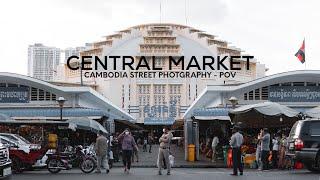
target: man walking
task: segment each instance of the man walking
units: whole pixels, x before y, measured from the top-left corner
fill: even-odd
[[[97,156],[97,168],[96,173],[101,173],[101,167],[102,165],[106,170],[107,175],[109,172],[109,166],[107,157],[107,153],[108,145],[107,138],[103,136],[103,132],[101,131],[99,131],[97,135],[96,143],[95,147],[95,151]]]
[[[238,174],[238,168],[240,172],[240,175],[243,175],[243,166],[241,160],[241,147],[243,143],[243,135],[239,132],[239,128],[238,127],[234,127],[232,130],[233,135],[232,136],[230,141],[230,145],[232,148],[232,155],[233,169],[233,173],[230,175],[237,176]]]
[[[269,132],[267,128],[264,128],[262,137],[261,138],[261,148],[262,152],[261,156],[262,164],[262,170],[268,170],[269,168],[269,161],[268,159],[270,151],[270,136]]]
[[[162,175],[162,171],[161,173],[163,162],[163,158],[164,160],[166,165],[167,171],[167,175],[170,175],[170,172],[171,168],[169,160],[170,146],[171,140],[173,136],[171,132],[170,133],[168,127],[164,127],[163,130],[163,134],[160,138],[159,141],[160,143],[158,157],[158,174],[161,175]]]

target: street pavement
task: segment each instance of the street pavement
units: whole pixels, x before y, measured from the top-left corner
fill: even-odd
[[[202,158],[201,160],[193,162],[189,162],[184,159],[184,148],[182,147],[178,147],[175,145],[171,145],[170,150],[173,155],[175,158],[174,167],[185,168],[190,168],[195,167],[200,168],[198,167],[207,168],[221,168],[225,167],[225,166],[222,160],[218,160],[214,163],[209,160],[206,158]],[[139,161],[137,162],[135,157],[135,161],[132,164],[133,167],[156,167],[156,163],[158,155],[159,147],[159,145],[154,145],[153,144],[151,153],[147,152],[143,152],[142,148],[143,147],[139,146],[139,151],[138,155],[139,157]],[[115,163],[114,164],[115,167],[122,167],[122,161],[119,162]]]
[[[158,176],[156,168],[133,168],[129,174],[123,173],[123,168],[112,168],[109,174],[101,173],[103,174],[97,174],[93,173],[89,174],[85,174],[78,170],[62,171],[57,174],[50,174],[47,170],[25,172],[22,174],[17,174],[13,175],[12,180],[44,180],[42,179],[51,180],[68,180],[72,179],[81,180],[90,180],[88,179],[101,180],[109,179],[116,180],[160,180],[164,179],[169,180],[231,180],[237,179],[242,180],[300,180],[320,180],[320,174],[314,174],[309,172],[305,170],[285,171],[276,170],[268,171],[246,170],[243,176],[230,176],[231,169],[219,168],[207,168],[203,169],[199,168],[176,168],[172,170],[172,174],[169,176],[163,171],[164,175]]]

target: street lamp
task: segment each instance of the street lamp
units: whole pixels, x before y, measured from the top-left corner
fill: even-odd
[[[233,96],[229,98],[230,103],[231,102],[233,110],[235,107],[238,103],[238,98],[237,98]]]
[[[60,109],[60,121],[62,121],[62,111],[64,104],[66,100],[64,97],[59,97],[57,101],[59,105]]]

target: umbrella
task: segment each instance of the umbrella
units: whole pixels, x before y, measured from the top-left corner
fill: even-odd
[[[306,111],[305,114],[307,116],[313,118],[320,118],[320,106],[313,108]]]
[[[246,126],[251,127],[275,127],[292,125],[295,121],[292,120],[296,120],[299,118],[300,112],[297,111],[286,106],[281,105],[277,103],[271,102],[264,102],[262,103],[247,105],[245,105],[229,111],[229,115],[234,123],[242,123]]]
[[[97,121],[90,119],[86,117],[77,117],[75,118],[71,118],[67,121],[69,124],[69,128],[72,129],[79,129],[93,131],[91,132],[98,133],[100,131],[101,131],[106,134],[108,134],[107,130],[99,123]]]

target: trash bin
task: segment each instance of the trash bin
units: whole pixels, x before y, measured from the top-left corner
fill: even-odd
[[[191,162],[195,161],[195,145],[193,144],[189,144],[188,147],[188,161],[192,161]]]

